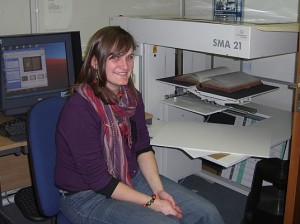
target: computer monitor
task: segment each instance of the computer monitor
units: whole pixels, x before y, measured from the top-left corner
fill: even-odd
[[[41,99],[53,96],[65,96],[67,88],[71,85],[75,83],[76,77],[80,70],[82,63],[82,56],[80,35],[79,31],[71,31],[73,32],[56,33],[34,34],[13,35],[7,36],[0,36],[0,110],[5,115],[25,115],[32,106]]]

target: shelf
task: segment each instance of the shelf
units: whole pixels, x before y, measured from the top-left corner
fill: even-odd
[[[181,96],[179,97],[166,99],[161,101],[162,103],[179,108],[196,113],[200,114],[205,116],[208,115],[226,110],[228,107],[223,106],[216,104],[211,103],[201,100],[198,96],[194,96],[190,94],[191,95]]]
[[[200,172],[194,174],[210,181],[217,183],[228,188],[240,193],[246,196],[249,194],[250,190],[250,189],[246,187],[229,180],[226,179],[217,175],[215,175],[207,171],[203,170]]]
[[[196,90],[198,89],[194,88],[186,89],[190,92],[200,97],[201,99],[211,101],[216,103],[220,105],[231,104],[229,103],[238,104],[242,104],[251,102],[252,98],[253,98],[257,96],[271,92],[279,89],[279,87],[263,84],[261,85],[255,86],[250,88],[238,91],[231,93],[226,93],[221,91],[210,89]]]

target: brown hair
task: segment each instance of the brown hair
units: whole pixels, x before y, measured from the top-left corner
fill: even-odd
[[[135,41],[131,34],[126,31],[118,26],[107,26],[97,31],[90,39],[86,48],[85,57],[81,70],[77,79],[77,84],[82,83],[86,83],[90,85],[93,90],[95,95],[99,97],[106,104],[113,104],[118,102],[118,97],[111,91],[106,87],[107,78],[106,75],[106,62],[109,57],[114,54],[124,54],[128,52],[131,48],[135,51],[136,47]],[[132,92],[137,93],[131,76],[129,79],[128,86],[132,91]],[[94,69],[91,65],[92,59],[95,57],[98,63],[98,69]]]

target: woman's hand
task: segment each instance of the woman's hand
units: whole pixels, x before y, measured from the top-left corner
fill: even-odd
[[[173,215],[178,218],[181,219],[182,217],[182,213],[181,209],[177,206],[175,201],[171,195],[163,190],[164,188],[162,182],[161,182],[155,157],[153,151],[149,151],[141,154],[138,157],[138,162],[140,169],[154,193],[156,194],[157,198],[154,203],[149,206],[149,208],[159,211],[166,215]]]
[[[172,215],[180,219],[182,218],[182,213],[181,209],[177,206],[172,196],[166,192],[165,191],[161,191],[157,193],[157,198],[154,203],[150,206],[149,207],[157,211],[159,211],[165,214],[166,215]]]

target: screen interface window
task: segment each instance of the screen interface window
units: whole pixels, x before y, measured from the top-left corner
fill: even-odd
[[[4,51],[4,63],[6,74],[6,83],[7,93],[18,90],[34,88],[45,86],[49,85],[48,84],[46,65],[45,54],[45,49],[36,47],[34,48],[30,48],[18,50]]]
[[[45,91],[56,91],[61,90],[63,91],[68,84],[68,74],[65,44],[64,42],[60,42],[54,43],[28,45],[3,47],[3,55],[5,86],[6,91],[5,92],[6,97],[17,97],[21,94],[34,94],[42,90]]]

